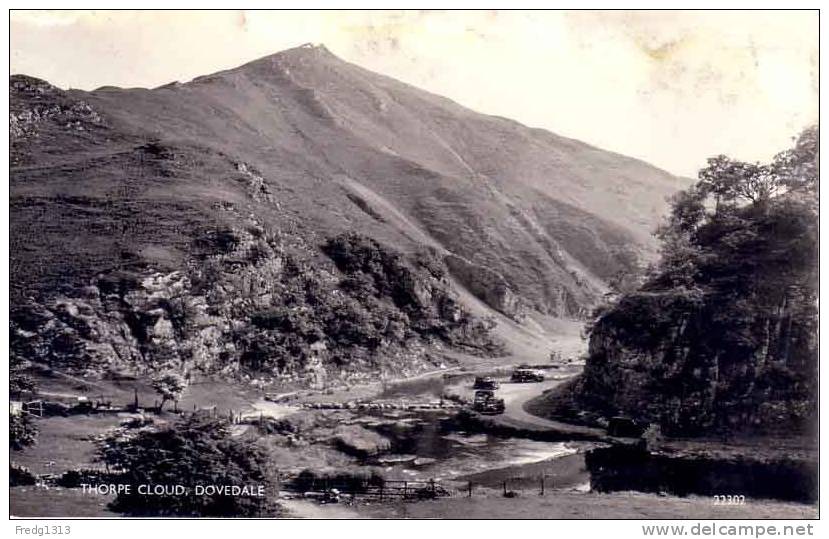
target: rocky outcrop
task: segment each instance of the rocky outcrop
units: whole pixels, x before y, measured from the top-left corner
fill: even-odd
[[[260,202],[275,203],[278,209],[279,206],[268,184],[259,172],[251,166],[243,162],[236,163],[236,168],[240,175],[239,180],[243,185],[247,193],[252,199]]]
[[[82,148],[88,148],[90,139],[98,133],[107,131],[107,124],[102,115],[86,101],[73,98],[65,92],[40,79],[21,75],[13,75],[10,79],[9,136],[11,166],[34,163],[40,156],[53,154],[56,140],[62,140],[63,150],[74,153]],[[41,154],[34,146],[51,150]]]
[[[281,275],[283,260],[279,240],[265,235],[253,225],[250,230],[234,230],[232,245],[227,250],[196,261],[187,269],[165,273],[154,271],[116,271],[100,275],[87,286],[46,300],[16,307],[12,323],[12,339],[15,350],[23,358],[51,366],[96,373],[106,369],[152,370],[171,367],[208,372],[225,369],[236,370],[239,362],[231,361],[242,353],[233,336],[246,321],[248,310],[269,304]]]
[[[766,431],[794,432],[810,429],[816,404],[810,360],[816,349],[816,338],[803,328],[797,333],[786,323],[794,314],[783,309],[772,319],[754,319],[748,328],[755,328],[776,349],[798,350],[787,356],[770,353],[768,347],[747,347],[743,341],[735,343],[714,323],[729,305],[692,292],[671,291],[667,292],[642,292],[627,296],[594,323],[590,337],[589,354],[584,373],[573,389],[574,409],[588,410],[607,417],[619,414],[626,415],[645,423],[659,423],[669,434],[692,435],[721,430],[731,433]]]
[[[343,425],[336,428],[332,438],[332,443],[340,450],[348,454],[361,458],[366,458],[378,455],[389,450],[391,446],[390,440],[377,433],[358,425]]]
[[[65,129],[83,131],[93,125],[100,125],[103,121],[100,115],[86,102],[69,98],[63,91],[42,80],[32,77],[17,75],[10,78],[10,91],[29,100],[32,106],[22,106],[22,100],[16,101],[10,111],[9,119],[10,137],[13,142],[19,139],[37,136],[39,123],[50,122]]]
[[[526,314],[526,307],[522,299],[514,293],[512,289],[501,274],[489,268],[473,263],[462,257],[450,253],[444,260],[452,275],[472,293],[492,308],[517,321],[523,320]]]
[[[244,228],[206,229],[197,240],[197,254],[184,269],[168,272],[152,270],[118,270],[96,276],[89,285],[38,301],[32,298],[26,305],[16,305],[12,317],[12,348],[17,357],[44,366],[94,375],[107,371],[150,372],[165,369],[232,376],[258,383],[277,381],[319,388],[338,382],[358,383],[373,378],[371,373],[392,372],[399,376],[436,368],[425,346],[474,346],[478,354],[494,346],[488,327],[465,312],[447,288],[427,270],[376,243],[358,238],[337,260],[365,257],[357,267],[342,265],[345,279],[337,278],[335,267],[304,263],[315,253],[298,251],[299,242],[293,242],[292,255],[286,254],[282,236],[268,232],[251,216]]]

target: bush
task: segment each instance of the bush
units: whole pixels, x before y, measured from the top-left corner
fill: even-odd
[[[27,486],[36,484],[37,480],[37,476],[26,467],[14,463],[10,463],[9,476],[9,486]]]
[[[474,318],[462,308],[443,279],[445,272],[442,259],[428,249],[408,258],[368,238],[352,232],[327,239],[322,249],[332,260],[343,275],[338,283],[318,268],[304,266],[291,257],[287,257],[278,287],[279,293],[272,296],[271,304],[250,314],[250,324],[234,337],[241,351],[240,365],[252,371],[267,371],[280,374],[293,373],[306,367],[312,357],[318,357],[323,363],[345,369],[378,364],[378,352],[389,347],[406,348],[416,337],[426,341],[440,340],[450,345],[461,346],[472,352],[491,353],[503,350],[493,342],[491,334],[492,325]],[[326,345],[323,352],[312,351],[312,345],[321,342]]]
[[[223,420],[194,414],[188,418],[161,428],[133,431],[120,430],[103,441],[99,447],[100,458],[115,470],[122,472],[118,482],[132,486],[129,493],[120,493],[110,507],[114,510],[136,516],[180,516],[249,517],[272,516],[278,514],[278,507],[271,501],[278,493],[271,464],[265,451],[253,442],[236,438],[231,435],[230,424]],[[209,485],[250,486],[264,486],[265,497],[211,493],[199,496],[195,491],[196,487]],[[178,485],[186,489],[184,493],[167,493],[151,495],[137,491],[140,485]]]
[[[375,469],[347,471],[322,470],[324,471],[305,469],[291,483],[292,488],[300,492],[327,490],[334,488],[350,492],[364,492],[371,487],[380,486],[385,483],[385,478],[381,472]]]
[[[69,470],[60,475],[55,481],[55,485],[66,488],[80,488],[82,484],[90,485],[103,484],[117,484],[120,478],[118,475],[99,470],[87,469],[78,469],[76,470]]]

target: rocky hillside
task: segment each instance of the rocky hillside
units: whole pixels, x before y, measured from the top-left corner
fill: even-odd
[[[18,344],[44,360],[83,364],[114,360],[154,364],[176,358],[217,368],[262,367],[263,357],[325,356],[324,364],[338,364],[325,350],[342,349],[336,321],[378,315],[372,300],[391,310],[389,325],[378,334],[351,336],[353,357],[369,363],[371,354],[355,351],[390,342],[409,350],[414,338],[491,353],[497,346],[485,336],[487,322],[472,319],[455,298],[452,288],[461,286],[487,304],[493,315],[520,321],[528,310],[570,318],[584,315],[605,290],[605,281],[628,264],[631,250],[648,257],[654,247],[648,236],[681,181],[647,164],[504,119],[475,113],[455,103],[344,62],[321,47],[299,47],[227,71],[154,89],[101,88],[92,92],[64,91],[35,78],[17,75],[10,78],[11,196],[11,289]],[[352,272],[330,245],[345,231],[359,231],[376,260]],[[357,304],[337,305],[332,299],[319,311],[313,294],[349,297]],[[302,335],[302,344],[264,339],[255,332]],[[286,301],[286,291],[305,287],[305,298]],[[403,292],[387,285],[398,277],[411,289]],[[277,354],[256,349],[265,343],[288,351]],[[305,307],[319,313],[311,321],[301,321]]]

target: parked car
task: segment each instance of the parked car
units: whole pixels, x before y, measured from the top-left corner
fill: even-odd
[[[473,385],[473,389],[480,390],[497,390],[499,387],[499,383],[494,379],[490,377],[476,377]]]
[[[536,382],[544,381],[545,377],[543,373],[538,370],[529,368],[516,368],[511,375],[511,381],[519,383]]]
[[[473,405],[473,410],[479,413],[489,415],[495,415],[503,413],[505,409],[505,403],[503,399],[495,397],[495,393],[494,390],[476,390]]]

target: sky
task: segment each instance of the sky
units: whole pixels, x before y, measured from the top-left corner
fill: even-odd
[[[749,161],[765,161],[791,145],[793,136],[818,118],[818,11],[636,11],[457,11],[453,12],[387,11],[36,11],[11,10],[11,72],[40,77],[62,88],[94,89],[101,86],[154,87],[176,80],[182,82],[305,43],[323,44],[341,58],[449,98],[480,112],[502,116],[646,161],[677,174],[694,177],[709,156],[723,154]]]

